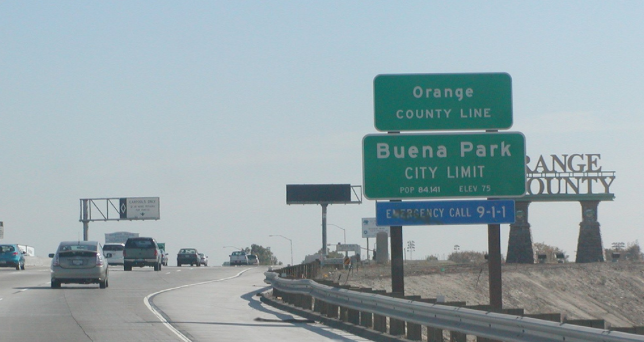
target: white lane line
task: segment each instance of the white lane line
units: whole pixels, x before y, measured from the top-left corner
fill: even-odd
[[[180,339],[185,342],[192,342],[192,341],[171,325],[165,318],[154,306],[151,302],[152,297],[162,293],[174,290],[192,286],[210,283],[223,281],[231,279],[238,277],[245,272],[252,269],[246,269],[233,276],[225,278],[213,280],[190,284],[180,286],[163,290],[150,294],[144,298],[144,303],[153,314],[172,332]]]

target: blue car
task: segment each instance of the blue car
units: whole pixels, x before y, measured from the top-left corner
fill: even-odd
[[[2,244],[0,247],[0,267],[14,267],[18,270],[25,270],[25,259],[23,254],[19,248],[17,244]]]

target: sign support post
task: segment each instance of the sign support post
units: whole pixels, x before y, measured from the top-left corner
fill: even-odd
[[[328,203],[323,203],[321,204],[322,210],[322,254],[326,257],[328,253],[327,252],[327,211]]]
[[[392,292],[403,297],[404,295],[404,270],[403,247],[403,235],[402,226],[390,226],[391,252],[391,263],[392,285]]]
[[[502,281],[501,258],[500,229],[500,224],[488,224],[488,257],[489,279],[489,285],[490,305],[493,312],[502,312]]]
[[[82,220],[81,220],[83,224],[83,237],[84,241],[88,241],[89,237],[88,236],[89,225],[88,204],[89,200],[87,199],[82,199]]]

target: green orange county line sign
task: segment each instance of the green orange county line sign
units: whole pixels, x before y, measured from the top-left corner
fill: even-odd
[[[363,180],[365,196],[370,199],[442,198],[447,197],[519,197],[524,195],[526,190],[525,155],[525,136],[518,132],[489,133],[377,134],[366,135],[363,139]]]
[[[474,73],[470,74],[399,74],[377,75],[374,80],[374,98],[375,128],[380,131],[458,130],[497,129],[509,129],[512,125],[512,107],[511,76],[506,73]]]

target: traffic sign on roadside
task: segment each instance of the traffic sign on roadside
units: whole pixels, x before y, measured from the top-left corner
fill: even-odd
[[[407,74],[377,75],[374,80],[374,98],[375,128],[380,131],[458,130],[486,130],[507,129],[512,126],[512,95],[511,76],[506,73],[472,73],[468,74]]]
[[[524,195],[526,190],[525,155],[525,138],[522,133],[514,132],[498,133],[418,134],[378,134],[366,135],[363,139],[363,180],[365,196],[370,199],[440,198],[453,197],[519,197]]]
[[[492,224],[515,223],[515,200],[503,200],[471,200],[449,201],[411,201],[389,202],[376,202],[376,217],[378,225],[389,226],[445,225],[478,224]]]
[[[376,223],[376,218],[362,218],[362,238],[376,238],[378,232],[385,232],[389,237],[390,230],[390,226],[378,226]]]

